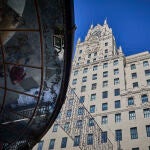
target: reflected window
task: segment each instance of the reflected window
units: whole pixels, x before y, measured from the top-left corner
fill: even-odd
[[[38,146],[37,150],[42,150],[43,149],[43,145],[44,141],[40,141],[38,144]]]
[[[101,143],[107,143],[107,131],[103,132],[101,134]]]
[[[57,132],[58,128],[58,124],[54,124],[53,128],[53,132]]]
[[[66,148],[67,142],[67,137],[63,137],[61,143],[61,148]]]
[[[50,150],[54,149],[55,141],[55,139],[51,139],[50,142],[49,146],[49,150]]]
[[[76,136],[74,138],[74,146],[79,146],[80,144],[80,135]]]
[[[88,134],[87,137],[87,145],[92,145],[93,143],[93,134]]]

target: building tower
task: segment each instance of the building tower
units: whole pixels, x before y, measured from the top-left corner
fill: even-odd
[[[116,46],[115,39],[113,35],[112,30],[108,25],[106,19],[101,27],[98,23],[95,27],[91,26],[83,42],[79,39],[76,46],[76,50],[72,66],[71,78],[70,79],[70,84],[72,91],[74,91],[79,98],[79,103],[83,103],[85,107],[90,113],[102,130],[102,134],[99,135],[103,139],[107,139],[108,137],[113,145],[114,150],[120,149],[125,150],[150,150],[150,80],[150,55],[148,51],[133,55],[125,57],[120,46],[118,49]],[[65,143],[65,150],[77,149],[80,147],[74,146],[74,141],[65,137],[70,137],[61,129],[56,127],[59,121],[54,124],[54,125],[45,136],[43,139],[44,144],[42,149],[46,148],[58,150],[62,149],[62,145]],[[71,117],[74,118],[74,113],[79,110],[73,111],[69,108],[68,103],[70,99],[67,98],[62,110],[62,113],[67,113],[68,110],[70,110]],[[63,116],[59,116],[58,119],[63,120]],[[72,119],[72,122],[75,123],[75,119]],[[84,141],[80,140],[81,144]],[[88,126],[90,124],[85,124]]]

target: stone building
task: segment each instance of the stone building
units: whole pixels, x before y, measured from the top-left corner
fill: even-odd
[[[79,113],[79,107],[80,103],[83,103],[85,108],[90,114],[90,118],[94,118],[95,122],[99,127],[93,127],[92,132],[98,132],[100,127],[102,130],[96,140],[100,141],[99,144],[103,144],[108,143],[108,137],[113,147],[114,150],[150,150],[150,55],[148,51],[128,56],[124,55],[121,47],[117,48],[112,30],[108,25],[106,19],[103,25],[91,26],[83,43],[79,39],[76,46],[76,50],[72,66],[72,69],[70,81],[71,91],[74,91],[79,99],[76,99],[76,103],[70,109],[68,103],[72,101],[68,94],[62,110],[56,122],[46,135],[45,135],[40,143],[34,148],[36,149],[42,145],[44,150],[53,149],[57,150],[64,149],[68,150],[75,149],[87,149],[91,150],[96,149],[96,150],[101,149],[105,150],[108,149],[112,149],[108,145],[103,147],[90,147],[95,142],[88,143],[90,139],[91,141],[95,138],[84,132],[90,132],[90,129],[82,130],[82,132],[78,132],[78,137],[76,133],[73,125],[77,124],[77,111]],[[67,124],[67,120],[62,116],[70,117],[69,128],[70,130],[74,130],[74,132],[66,132],[65,124]],[[90,126],[87,122],[83,126]],[[83,134],[85,138],[80,138]]]

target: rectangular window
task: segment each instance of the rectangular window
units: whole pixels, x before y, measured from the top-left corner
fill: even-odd
[[[133,120],[137,118],[136,117],[135,111],[129,111],[129,120]]]
[[[78,61],[82,60],[81,59],[81,57],[78,57]]]
[[[54,149],[55,141],[55,139],[51,139],[50,142],[49,146],[49,150]]]
[[[83,73],[87,73],[88,72],[88,68],[84,68],[83,71]]]
[[[79,52],[81,55],[82,51],[82,50],[80,50]]]
[[[88,54],[88,58],[91,58],[91,54]]]
[[[142,103],[144,103],[148,102],[148,98],[147,94],[143,94],[142,96],[141,94],[141,99]]]
[[[106,72],[103,72],[103,77],[108,77],[108,71],[104,71]]]
[[[93,143],[93,134],[88,134],[87,137],[87,145],[92,145]]]
[[[114,89],[114,94],[115,96],[119,96],[120,94],[120,89]]]
[[[114,75],[120,74],[119,73],[119,69],[114,69]]]
[[[128,106],[134,105],[134,101],[133,97],[129,97],[128,100]]]
[[[78,110],[78,115],[83,115],[84,113],[84,107],[79,107]]]
[[[96,100],[96,93],[92,94],[91,95],[91,101]]]
[[[108,109],[108,104],[106,103],[102,103],[102,111],[104,111]]]
[[[63,137],[61,143],[61,148],[66,148],[67,142],[67,137]]]
[[[71,88],[71,89],[70,93],[73,94],[74,94],[75,90],[75,88]]]
[[[96,58],[94,58],[93,61],[94,63],[96,60]]]
[[[143,67],[145,67],[149,66],[149,65],[148,61],[144,61],[143,63]]]
[[[138,139],[138,136],[137,127],[132,127],[134,128],[130,128],[130,131],[131,139]]]
[[[53,132],[57,132],[58,128],[58,124],[54,124],[53,128]]]
[[[87,76],[85,76],[82,78],[82,82],[86,82],[87,80]]]
[[[102,98],[105,99],[103,98],[108,98],[108,91],[104,91],[103,93],[102,91]]]
[[[71,106],[73,105],[73,99],[69,99],[68,102],[70,107]]]
[[[95,111],[95,105],[91,105],[90,108],[90,113],[94,113]]]
[[[78,70],[75,70],[74,72],[74,76],[76,76],[78,74]]]
[[[106,41],[105,46],[108,46],[108,42],[107,43]]]
[[[77,120],[76,125],[77,128],[82,128],[83,123],[82,120]]]
[[[80,96],[79,103],[84,103],[85,99],[85,96]]]
[[[116,122],[121,122],[121,114],[119,113],[117,114],[115,114],[115,122],[118,123]]]
[[[145,76],[149,76],[150,74],[150,69],[146,70],[145,71]]]
[[[108,63],[104,63],[103,66],[103,68],[107,68],[108,67]]]
[[[150,79],[148,79],[147,82],[147,86],[150,86]]]
[[[71,117],[72,110],[70,109],[71,110],[67,110],[66,118],[67,117]]]
[[[76,136],[74,138],[74,147],[77,146],[81,145],[80,144],[80,135]]]
[[[97,74],[93,74],[92,79],[92,80],[96,80],[97,78]]]
[[[102,116],[101,124],[107,124],[108,122],[108,117],[106,116]]]
[[[108,53],[108,49],[105,49],[105,53]]]
[[[82,86],[81,88],[81,92],[85,92],[86,90],[86,86]]]
[[[75,85],[77,83],[77,79],[73,79],[72,84],[73,85]]]
[[[130,66],[131,70],[132,70],[136,69],[136,65],[135,64],[131,64]]]
[[[93,84],[92,85],[91,90],[95,90],[97,86],[97,84],[95,83]]]
[[[115,130],[115,133],[116,141],[122,141],[122,130],[120,128],[119,130]]]
[[[108,81],[103,81],[103,87],[107,87],[108,85]]]
[[[150,108],[145,108],[147,109],[143,109],[144,118],[150,118]]]
[[[44,141],[40,141],[38,144],[38,146],[37,150],[42,150],[43,149],[43,145]]]
[[[137,73],[132,73],[132,79],[138,78],[137,77]]]
[[[97,52],[94,52],[94,56],[97,56]]]
[[[103,132],[101,134],[101,143],[107,143],[107,131]]]
[[[118,65],[119,61],[118,60],[114,60],[113,64],[114,66]]]
[[[68,131],[70,126],[70,122],[66,122],[64,125],[64,131]]]
[[[134,82],[133,84],[133,88],[139,87],[138,86],[138,82]]]
[[[116,100],[115,103],[115,108],[120,108],[121,107],[120,100]]]
[[[132,148],[132,150],[139,150],[139,147],[135,147],[137,148]]]
[[[94,126],[94,118],[90,118],[89,120],[89,124],[90,128],[92,126]]]
[[[93,71],[96,71],[98,68],[98,66],[96,65],[94,66],[93,67]]]
[[[115,78],[114,81],[114,85],[116,85],[120,83],[119,78]]]
[[[146,129],[147,137],[150,137],[150,125],[146,125]]]
[[[90,62],[90,60],[87,60],[87,64],[91,63]]]

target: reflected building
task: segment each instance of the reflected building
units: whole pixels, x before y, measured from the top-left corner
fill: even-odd
[[[30,149],[37,143],[53,124],[64,102],[67,89],[70,72],[72,53],[74,29],[75,29],[74,20],[73,1],[67,0],[0,0],[0,149]]]

